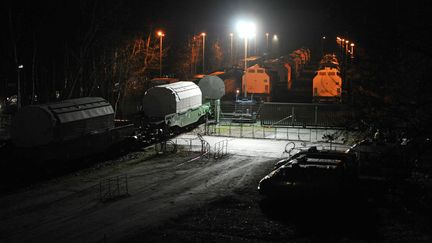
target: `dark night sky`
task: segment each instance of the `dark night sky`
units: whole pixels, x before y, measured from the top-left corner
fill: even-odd
[[[344,34],[349,36],[353,39],[366,40],[369,33],[378,33],[382,31],[380,23],[384,29],[398,22],[413,21],[419,11],[428,11],[424,6],[395,0],[390,3],[375,3],[378,1],[323,1],[301,0],[217,0],[201,1],[196,0],[176,1],[161,0],[155,1],[131,0],[126,1],[116,0],[98,0],[97,5],[102,6],[114,6],[114,14],[120,21],[124,21],[122,28],[127,31],[144,31],[149,27],[166,29],[168,42],[176,40],[185,36],[205,31],[209,33],[209,38],[225,38],[229,32],[235,31],[235,23],[237,19],[247,17],[256,20],[259,32],[277,33],[282,37],[281,41],[287,49],[292,49],[300,46],[316,44],[322,34],[333,36]],[[39,38],[50,40],[54,34],[62,38],[69,38],[70,32],[75,26],[86,25],[76,12],[81,10],[80,3],[94,1],[48,1],[14,1],[10,4],[2,3],[6,6],[2,8],[2,28],[7,34],[8,30],[7,10],[12,6],[24,15],[27,21],[41,25]],[[379,29],[368,29],[370,24]]]
[[[429,42],[430,30],[427,2],[399,1],[376,3],[379,1],[323,1],[301,0],[218,0],[200,1],[196,0],[178,1],[158,0],[154,1],[134,0],[57,1],[46,0],[44,1],[3,1],[0,16],[0,24],[3,35],[0,41],[1,70],[9,69],[13,65],[8,22],[9,9],[20,20],[19,29],[21,42],[19,47],[22,53],[27,53],[33,49],[33,38],[38,46],[39,54],[38,58],[47,60],[61,56],[66,42],[71,46],[79,45],[89,24],[91,4],[96,3],[99,14],[105,18],[98,34],[99,39],[118,38],[140,32],[146,34],[152,29],[163,28],[166,32],[165,43],[171,47],[171,53],[176,51],[181,42],[189,36],[203,31],[207,32],[209,41],[217,39],[228,42],[228,33],[235,31],[235,21],[241,18],[250,18],[256,20],[262,44],[265,32],[275,33],[279,35],[283,53],[304,46],[311,48],[318,48],[320,44],[320,37],[324,35],[329,36],[331,40],[338,35],[346,36],[370,52],[379,55],[387,55],[401,46],[413,45],[413,48],[420,47]]]
[[[373,23],[391,24],[395,22],[409,20],[417,11],[421,11],[422,6],[406,4],[408,8],[401,4],[402,1],[394,1],[390,4],[382,3],[378,4],[373,1],[322,1],[300,0],[216,0],[204,1],[191,0],[183,1],[169,1],[165,0],[153,1],[132,0],[126,1],[112,0],[104,1],[98,0],[100,6],[111,4],[116,7],[116,16],[123,19],[126,23],[123,28],[129,27],[131,31],[138,31],[143,30],[147,27],[162,27],[168,32],[167,41],[198,32],[205,31],[211,36],[221,38],[234,30],[235,22],[238,18],[249,17],[256,20],[259,33],[269,32],[279,34],[289,49],[313,43],[313,39],[325,34],[333,36],[337,34],[345,34],[357,39],[368,33],[366,29],[369,21]],[[43,38],[50,39],[52,34],[62,34],[74,28],[72,26],[83,24],[76,13],[80,8],[76,1],[28,1],[12,1],[15,9],[21,9],[23,13],[32,22],[40,23],[47,32]],[[7,24],[7,10],[10,6],[6,6],[3,10],[3,25]]]

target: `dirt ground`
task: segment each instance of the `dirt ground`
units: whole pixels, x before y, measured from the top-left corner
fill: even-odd
[[[0,242],[7,242],[221,242],[313,242],[317,241],[368,242],[384,241],[399,242],[431,242],[430,218],[394,202],[388,198],[387,187],[383,182],[364,183],[353,195],[327,200],[275,202],[262,197],[257,192],[258,181],[271,170],[276,160],[284,155],[285,141],[242,139],[230,138],[228,150],[229,155],[222,159],[198,159],[190,161],[196,155],[183,152],[174,154],[156,155],[152,149],[131,153],[116,159],[100,163],[90,168],[28,187],[0,197]],[[120,175],[128,175],[128,195],[104,202],[99,201],[100,179],[113,177]],[[225,138],[204,137],[211,145]]]

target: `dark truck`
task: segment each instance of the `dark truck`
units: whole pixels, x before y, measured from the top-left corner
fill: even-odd
[[[339,151],[327,150],[307,150],[294,155],[283,162],[279,161],[275,169],[263,178],[259,183],[258,190],[260,194],[272,197],[293,197],[297,198],[306,197],[313,197],[337,195],[348,190],[355,185],[357,178],[357,162],[354,154]]]

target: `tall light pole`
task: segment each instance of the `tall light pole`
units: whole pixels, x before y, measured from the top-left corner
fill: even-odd
[[[202,49],[203,55],[203,61],[202,59],[203,65],[203,75],[205,72],[205,40],[206,34],[204,31],[203,33],[201,33],[202,38],[203,36],[203,51]]]
[[[233,64],[233,35],[235,34],[231,33],[230,34],[230,63],[232,67]]]
[[[278,56],[279,54],[279,41],[278,43],[279,39],[278,37],[275,33],[273,36],[272,43],[272,51],[274,55]]]
[[[21,99],[22,99],[21,96],[21,70],[25,67],[21,64],[17,66],[17,108],[20,109],[22,104]],[[32,98],[33,100],[33,97]]]
[[[160,40],[159,55],[160,53],[160,75],[158,76],[162,77],[162,61],[163,45],[163,38],[165,35],[162,31],[158,31],[157,34],[159,36]]]
[[[266,35],[266,52],[270,51],[269,50],[269,33],[264,34]]]
[[[344,64],[347,65],[347,59],[349,51],[349,45],[350,41],[349,40],[345,40],[344,47],[345,48],[344,52],[345,56],[344,60]]]
[[[355,44],[353,43],[350,44],[351,50],[350,49],[351,58],[354,58],[354,48]]]
[[[339,51],[339,56],[341,51],[342,39],[340,37],[336,37],[336,41],[338,45]]]
[[[325,47],[324,49],[325,44],[326,36],[322,36],[321,43],[322,41],[321,45],[322,43],[322,56],[324,56],[324,51]]]
[[[257,39],[255,34],[254,37],[254,55],[257,56]]]
[[[256,33],[256,27],[254,23],[250,22],[239,22],[237,25],[237,29],[241,38],[244,38],[245,47],[244,56],[244,71],[246,74],[247,70],[247,62],[248,38],[254,37]],[[245,81],[244,83],[244,93],[245,97],[247,96],[246,83]]]

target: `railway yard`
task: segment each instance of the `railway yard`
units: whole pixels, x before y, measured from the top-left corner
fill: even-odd
[[[0,217],[2,222],[0,233],[2,242],[166,242],[176,241],[200,242],[204,240],[214,242],[258,242],[287,241],[302,242],[327,241],[362,242],[374,239],[396,242],[431,242],[428,218],[411,209],[398,195],[391,192],[384,181],[365,181],[352,193],[328,200],[272,202],[257,193],[258,181],[273,169],[274,163],[282,157],[288,157],[284,152],[287,140],[234,138],[207,136],[202,138],[210,144],[210,152],[218,142],[227,141],[226,151],[217,160],[212,154],[199,157],[199,146],[193,149],[187,147],[196,135],[189,133],[177,137],[177,148],[175,152],[158,153],[153,146],[94,164],[88,168],[32,184],[1,195]],[[318,141],[295,143],[296,147],[326,144]],[[348,146],[339,146],[343,150]]]

